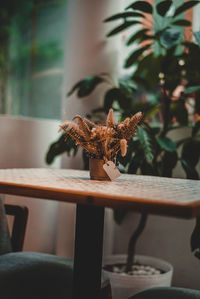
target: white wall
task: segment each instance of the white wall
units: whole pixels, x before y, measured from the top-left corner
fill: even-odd
[[[26,168],[47,167],[45,160],[45,155],[50,144],[59,135],[57,134],[59,122],[57,121],[42,120],[26,118],[20,118],[8,116],[0,116],[0,134],[1,138],[0,147],[0,168]],[[56,202],[22,197],[10,196],[4,196],[6,202],[18,203],[27,206],[29,209],[29,214],[27,230],[24,249],[25,250],[48,252],[54,252],[55,243],[57,215],[57,210],[58,206]],[[51,167],[60,167],[60,159],[57,159]]]

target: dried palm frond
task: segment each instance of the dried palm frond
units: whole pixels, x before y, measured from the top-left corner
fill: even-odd
[[[112,161],[118,152],[121,151],[121,155],[125,157],[127,150],[127,143],[132,137],[135,132],[136,132],[138,124],[142,118],[142,114],[143,113],[139,112],[130,118],[127,118],[122,122],[116,125],[114,119],[114,114],[112,109],[110,109],[106,121],[106,125],[97,125],[89,120],[78,115],[73,118],[77,121],[77,125],[74,121],[68,121],[60,126],[60,130],[63,130],[74,139],[76,143],[84,148],[92,157]]]
[[[85,121],[81,116],[77,115],[73,118],[77,120],[78,124],[84,135],[84,137],[86,141],[89,140],[91,132],[90,129]]]

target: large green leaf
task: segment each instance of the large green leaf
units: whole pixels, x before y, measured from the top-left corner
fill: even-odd
[[[148,29],[142,29],[140,30],[135,33],[128,39],[127,44],[128,45],[129,45],[138,40],[140,40],[140,42],[145,35],[146,37],[145,33],[146,33],[150,30]],[[151,38],[151,36],[148,37]]]
[[[181,159],[181,162],[182,166],[186,173],[187,179],[193,179],[198,180],[199,178],[198,172],[197,172],[195,168],[190,165],[188,161],[186,161],[183,159]]]
[[[143,14],[142,14],[138,12],[122,12],[124,13],[119,13],[114,15],[110,17],[105,19],[104,22],[108,22],[116,20],[123,18],[126,19],[124,18],[135,17],[143,17]]]
[[[161,171],[161,175],[165,177],[172,177],[172,172],[176,165],[178,160],[178,156],[176,151],[171,152],[167,151],[165,151],[163,156],[162,159],[162,164],[161,162],[162,167]]]
[[[153,10],[153,8],[151,4],[145,1],[137,1],[133,3],[127,7],[127,9],[132,8],[132,9],[142,11],[142,12],[152,14]]]
[[[166,1],[162,1],[156,5],[156,7],[157,13],[163,17],[164,17],[169,10],[169,9],[173,2],[170,0],[164,0]]]
[[[154,158],[154,154],[153,143],[154,143],[152,137],[147,131],[147,130],[140,126],[139,125],[137,132],[138,138],[142,147],[147,161],[151,163],[152,162]]]
[[[133,26],[137,24],[140,24],[140,21],[125,21],[124,23],[119,26],[118,26],[112,30],[107,34],[107,37],[110,37],[121,32],[122,31],[123,31],[131,26]]]
[[[159,137],[158,136],[157,141],[162,149],[163,149],[167,151],[172,152],[176,150],[176,145],[170,138],[166,137]]]
[[[161,35],[159,38],[161,45],[168,49],[178,44],[182,41],[182,29],[173,27],[166,29]]]
[[[173,115],[176,119],[180,125],[187,125],[188,123],[188,112],[183,101],[175,101],[170,104],[170,108]]]
[[[128,173],[130,174],[134,174],[136,173],[138,169],[141,165],[144,159],[144,156],[142,152],[136,152],[130,162],[128,169]]]
[[[193,32],[195,39],[199,46],[200,46],[200,31],[195,31],[197,32]]]
[[[200,141],[193,139],[194,140],[187,141],[183,146],[182,151],[181,158],[189,163],[191,167],[195,167],[199,161],[200,157]]]
[[[84,166],[84,170],[89,170],[89,157],[87,152],[85,151],[87,150],[83,150],[82,153],[83,165],[84,163],[83,168]]]
[[[138,83],[141,87],[147,90],[154,90],[155,92],[155,86],[156,88],[159,82],[159,73],[163,71],[162,70],[163,56],[157,56],[155,57],[153,53],[148,53],[150,54],[147,54],[138,61],[137,65],[137,69],[133,77],[133,80]],[[138,78],[142,79],[142,81],[139,81]]]
[[[114,88],[107,90],[104,96],[104,108],[106,113],[108,113],[110,108],[112,108],[113,102],[118,99],[120,95],[119,93],[119,89],[117,88]]]
[[[104,100],[104,108],[106,112],[107,113],[112,106],[114,101],[117,101],[121,107],[126,108],[127,108],[127,105],[130,105],[130,98],[126,97],[127,96],[123,93],[122,89],[115,87],[110,89],[105,93]]]
[[[115,222],[119,225],[122,223],[128,212],[127,209],[124,210],[120,208],[121,209],[116,209],[112,210],[114,211],[113,215]]]
[[[192,137],[193,137],[199,132],[200,128],[200,122],[199,120],[196,124],[195,122],[195,125],[192,130]]]
[[[136,90],[136,85],[133,81],[133,80],[125,78],[126,79],[119,79],[119,87],[125,96],[126,95],[128,97],[133,97],[133,95]]]
[[[173,24],[171,25],[184,27],[187,26],[191,26],[191,22],[187,20],[183,19],[178,20],[171,23]]]
[[[105,80],[103,77],[99,76],[89,76],[84,79],[76,83],[68,93],[67,96],[68,96],[72,95],[77,89],[77,96],[81,98],[87,96],[95,89],[98,84],[105,82]]]
[[[131,66],[136,63],[140,56],[142,56],[144,54],[145,50],[149,49],[151,46],[152,45],[147,45],[135,51],[130,55],[126,61],[125,66],[127,68]]]
[[[184,4],[180,5],[175,11],[174,16],[176,16],[186,11],[191,8],[200,3],[199,1],[193,1],[189,0],[191,1],[184,2]]]
[[[200,85],[196,86],[193,86],[187,87],[184,91],[185,94],[192,93],[198,91],[200,91]]]
[[[48,164],[52,164],[55,158],[61,154],[65,152],[66,152],[69,156],[72,151],[75,156],[76,154],[78,149],[75,143],[74,139],[73,139],[68,135],[65,133],[61,135],[61,136],[57,141],[51,144],[46,155],[46,163]]]

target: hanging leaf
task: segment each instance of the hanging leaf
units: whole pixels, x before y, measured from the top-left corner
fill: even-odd
[[[156,5],[156,7],[157,13],[163,17],[164,17],[169,10],[171,5],[172,5],[172,1],[170,0],[164,0],[166,1],[162,1]]]
[[[105,94],[104,99],[104,108],[106,112],[107,113],[108,113],[110,108],[112,108],[113,102],[116,101],[120,102],[124,101],[125,97],[120,88],[111,88],[113,89],[109,89]]]
[[[200,31],[195,31],[197,32],[193,32],[195,39],[199,46],[200,46]]]
[[[83,149],[82,154],[83,163],[84,165],[83,164],[84,170],[89,170],[89,159],[88,154],[85,149],[84,151]]]
[[[178,20],[174,22],[172,22],[172,25],[184,27],[187,26],[191,26],[191,22],[187,20],[181,19],[182,20]]]
[[[151,163],[152,162],[154,158],[153,141],[151,136],[143,127],[139,126],[137,132],[138,137],[141,145],[142,147],[147,161]]]
[[[105,19],[104,22],[108,22],[116,20],[123,18],[126,19],[124,18],[135,17],[144,17],[143,14],[142,14],[138,12],[126,12],[122,13],[119,13],[114,15],[110,17]]]
[[[129,45],[133,43],[134,42],[139,39],[140,40],[146,35],[144,34],[150,30],[148,29],[143,29],[136,32],[136,33],[129,38],[126,44]]]
[[[194,139],[187,142],[183,145],[182,151],[181,158],[187,162],[188,162],[191,167],[195,167],[199,161],[200,157],[200,141]]]
[[[103,77],[97,76],[89,76],[75,84],[72,88],[68,93],[67,96],[68,96],[72,95],[77,89],[77,96],[81,98],[87,96],[95,89],[98,84],[105,82],[105,80]]]
[[[172,152],[176,150],[176,145],[170,138],[166,137],[159,137],[158,136],[157,141],[162,149],[163,149],[167,151]]]
[[[121,209],[116,209],[112,210],[115,212],[113,214],[114,220],[119,226],[123,221],[128,212],[126,208],[126,210],[124,210],[120,208]]]
[[[165,48],[169,49],[180,43],[182,40],[182,29],[173,27],[172,27],[165,30],[160,37],[160,42]]]
[[[133,95],[136,90],[136,85],[133,81],[133,80],[125,78],[126,79],[119,79],[119,86],[124,95],[128,97],[133,97]]]
[[[182,166],[186,173],[187,179],[193,179],[198,180],[199,178],[199,177],[198,173],[194,167],[190,167],[192,166],[187,162],[189,161],[186,161],[182,159],[181,158],[181,162]]]
[[[76,145],[74,139],[73,139],[68,135],[65,133],[61,135],[61,136],[57,141],[51,144],[46,155],[46,163],[48,164],[52,164],[55,158],[59,155],[65,152],[66,152],[69,156],[72,151],[74,155],[78,152],[77,151],[78,147]]]
[[[187,125],[188,123],[188,112],[185,106],[185,105],[184,101],[174,101],[170,104],[170,108],[173,115],[176,119],[180,125]]]
[[[142,12],[152,14],[153,12],[153,8],[151,4],[145,1],[138,1],[136,2],[135,2],[126,8],[126,9],[133,8],[131,9],[142,11]]]
[[[184,90],[184,94],[187,94],[195,92],[200,90],[200,85],[198,86],[192,86],[188,87]]]
[[[195,125],[192,130],[192,137],[193,137],[199,132],[200,128],[200,121],[196,123],[195,124]]]
[[[172,177],[172,172],[176,165],[177,165],[178,157],[177,152],[175,151],[171,152],[167,151],[165,151],[164,156],[163,154],[161,165],[162,167],[161,172],[161,176],[168,177]]]
[[[159,175],[156,170],[156,169],[152,167],[152,162],[145,161],[147,160],[145,159],[144,159],[142,164],[140,168],[141,169],[141,173],[144,175],[151,175],[155,176],[154,175],[158,176]]]
[[[128,173],[131,174],[136,174],[136,173],[138,169],[141,165],[144,159],[144,155],[140,152],[136,152],[132,159],[131,159],[128,169]]]
[[[200,3],[199,1],[188,1],[186,2],[180,6],[175,10],[174,17],[186,11],[191,8]]]
[[[196,223],[193,231],[191,237],[190,242],[191,246],[191,250],[193,251],[198,250],[200,249],[200,217],[197,217],[196,219]],[[197,256],[199,259],[200,257],[200,255],[194,255]]]
[[[147,45],[139,49],[132,53],[126,61],[125,66],[127,68],[131,66],[135,63],[136,63],[139,58],[145,51],[146,50],[150,48],[151,46],[152,45]]]
[[[117,34],[131,26],[138,24],[140,24],[140,21],[125,21],[123,24],[117,27],[111,31],[107,34],[107,37],[110,37],[116,34]]]

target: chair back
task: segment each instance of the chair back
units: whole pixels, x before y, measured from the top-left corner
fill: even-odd
[[[10,236],[9,231],[6,214],[4,204],[2,199],[0,196],[0,255],[7,253],[12,252],[12,248]]]

